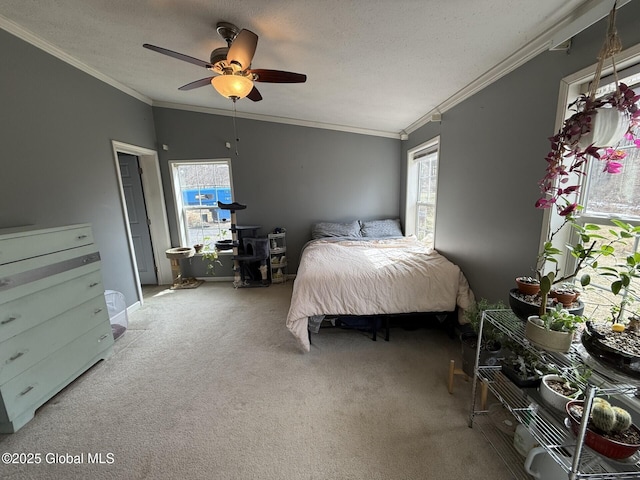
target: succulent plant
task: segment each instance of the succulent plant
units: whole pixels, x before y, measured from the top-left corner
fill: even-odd
[[[620,407],[613,406],[606,400],[599,397],[594,398],[591,413],[591,419],[595,427],[605,432],[621,432],[626,430],[632,426],[632,418],[628,411]]]
[[[605,432],[611,432],[616,424],[616,415],[610,404],[602,402],[597,402],[593,404],[591,412],[591,418],[595,427]]]
[[[601,397],[595,397],[593,400],[593,405],[595,405],[597,403],[603,403],[610,406],[610,404],[608,401]]]
[[[628,411],[622,408],[613,406],[612,408],[615,414],[616,421],[612,431],[621,432],[626,430],[631,427],[632,422],[632,418]]]

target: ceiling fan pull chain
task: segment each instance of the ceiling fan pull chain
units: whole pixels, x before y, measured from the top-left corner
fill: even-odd
[[[233,125],[234,129],[235,145],[235,155],[239,157],[238,149],[238,145],[239,139],[237,131],[236,118],[236,98],[232,98],[233,104]]]

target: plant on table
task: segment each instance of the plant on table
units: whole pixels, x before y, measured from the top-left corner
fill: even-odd
[[[540,390],[543,398],[562,410],[567,401],[579,398],[584,394],[583,390],[592,374],[592,369],[580,362],[572,364],[568,367],[559,368],[554,365],[549,366],[548,373],[542,379],[543,385]],[[545,387],[552,392],[551,396],[545,391]],[[560,397],[560,400],[553,398],[553,396]]]
[[[573,314],[558,304],[555,308],[549,309],[541,316],[533,316],[529,317],[525,327],[525,336],[530,342],[539,348],[550,351],[565,352],[569,351],[575,332],[580,324],[584,322],[583,316]]]
[[[585,347],[591,353],[597,354],[602,345],[608,348],[617,351],[622,358],[631,356],[636,358],[640,357],[640,310],[632,308],[634,300],[638,298],[638,293],[634,287],[634,279],[640,278],[640,253],[635,252],[612,266],[597,266],[596,270],[599,275],[609,281],[609,290],[614,295],[610,309],[609,323],[604,321],[587,324],[589,334],[583,340]],[[612,367],[636,376],[635,371],[632,367],[627,368],[628,361],[617,362],[614,357]],[[621,231],[640,235],[640,227],[635,227],[631,229]]]
[[[222,265],[218,258],[218,251],[215,246],[210,236],[205,236],[203,240],[204,242],[200,255],[203,262],[206,262],[207,266],[207,275],[215,275],[215,264]]]
[[[475,353],[478,346],[478,336],[482,319],[483,313],[488,310],[499,310],[506,309],[504,303],[500,301],[493,303],[486,299],[482,299],[473,303],[464,313],[464,318],[468,323],[470,331],[463,332],[460,337],[462,348],[462,369],[467,375],[472,376],[475,363]],[[502,335],[490,322],[484,322],[482,332],[482,341],[480,345],[480,358],[481,364],[497,364],[499,355],[502,348]]]
[[[587,424],[588,428],[585,438],[585,444],[605,456],[616,459],[625,459],[634,454],[640,447],[640,432],[634,424],[631,416],[628,411],[620,407],[611,405],[608,401],[600,397],[595,397],[593,401]],[[584,404],[579,401],[570,401],[566,407],[574,434],[577,434],[580,422],[584,413]]]
[[[549,372],[549,363],[542,353],[535,353],[523,346],[520,342],[507,339],[505,342],[505,347],[508,352],[502,362],[502,370],[505,375],[517,385],[524,388],[537,386],[544,375]]]
[[[479,332],[480,326],[482,319],[483,313],[488,310],[496,310],[507,309],[502,301],[492,302],[483,298],[471,305],[471,307],[465,310],[464,317],[468,322],[476,336]],[[501,349],[502,334],[490,323],[483,324],[482,341],[482,349],[493,351]]]

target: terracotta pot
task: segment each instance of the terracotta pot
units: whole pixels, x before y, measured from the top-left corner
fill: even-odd
[[[560,352],[569,352],[573,337],[573,332],[563,332],[548,330],[543,327],[538,325],[532,321],[532,318],[539,318],[537,315],[529,317],[525,327],[525,336],[532,344],[547,351]]]
[[[578,296],[574,293],[557,293],[556,291],[554,299],[555,298],[565,307],[570,307]]]
[[[640,445],[627,444],[608,439],[597,433],[588,427],[584,440],[585,444],[597,452],[609,458],[616,459],[624,459],[631,456],[640,449]],[[580,422],[571,412],[571,406],[576,405],[583,405],[583,401],[573,400],[566,404],[565,409],[569,419],[571,428],[576,436],[579,430]],[[634,423],[630,428],[640,433],[640,431]]]
[[[515,280],[518,290],[522,293],[526,295],[535,295],[539,292],[540,288],[539,283],[534,284],[528,283],[521,281],[518,276]]]
[[[517,288],[512,288],[509,293],[509,305],[516,316],[525,322],[529,316],[536,315],[539,313],[540,309],[539,305],[525,302],[517,296],[521,293]],[[578,305],[574,308],[568,308],[569,312],[575,315],[582,315],[584,311],[584,303],[578,300]]]

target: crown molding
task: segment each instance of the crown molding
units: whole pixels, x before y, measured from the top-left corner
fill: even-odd
[[[1,15],[0,16],[0,28],[10,33],[28,43],[46,52],[68,64],[125,93],[147,104],[152,105],[152,100],[136,91],[83,63],[41,38],[12,21]]]
[[[369,129],[333,124],[274,116],[255,114],[240,112],[236,112],[236,117],[267,122],[278,123],[337,131],[380,137],[397,139],[401,139],[401,134],[397,132],[391,132]],[[158,101],[153,101],[152,106],[154,107],[174,109],[209,114],[228,116],[233,116],[233,111],[229,110],[220,109]]]
[[[0,28],[72,66],[115,88],[149,105],[154,106],[211,114],[231,116],[232,112],[225,110],[154,101],[150,98],[121,83],[78,60],[14,22],[0,15]],[[242,113],[238,112],[237,117],[270,122],[287,124],[367,135],[399,139],[401,134],[395,132],[391,132],[324,123],[272,116]]]

